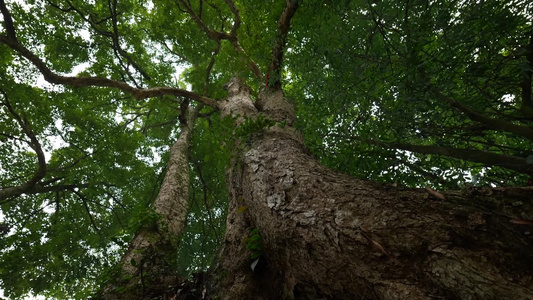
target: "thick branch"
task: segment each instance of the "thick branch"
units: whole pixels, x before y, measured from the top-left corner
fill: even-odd
[[[186,224],[186,219],[188,208],[189,175],[188,152],[190,140],[195,121],[199,112],[203,106],[201,105],[194,108],[189,107],[185,122],[181,124],[181,131],[178,139],[170,149],[170,156],[167,163],[166,172],[158,195],[154,202],[154,206],[157,213],[161,215],[163,222],[167,224],[169,232],[176,237],[180,236]]]
[[[158,87],[146,89],[140,89],[132,87],[126,83],[105,78],[91,77],[79,77],[61,76],[52,72],[44,62],[29,50],[15,41],[10,40],[7,36],[0,36],[0,43],[8,46],[27,59],[34,64],[44,76],[45,80],[51,83],[66,85],[74,87],[96,86],[101,87],[110,87],[119,89],[124,92],[133,95],[137,100],[166,95],[169,95],[185,97],[202,103],[206,105],[218,108],[218,103],[213,99],[203,96],[199,94],[176,88],[166,87]]]
[[[429,84],[429,89],[431,93],[439,99],[448,103],[462,112],[469,118],[474,121],[482,123],[495,130],[507,131],[521,136],[526,138],[533,141],[533,128],[518,125],[502,120],[490,118],[485,116],[479,112],[459,102],[452,98],[445,95],[438,89],[434,85]],[[423,77],[427,79],[424,70],[419,66],[419,71]]]
[[[271,80],[272,81],[268,84],[276,88],[281,88],[281,83],[280,79],[283,53],[285,49],[286,41],[290,26],[290,22],[296,11],[299,5],[297,0],[286,0],[286,6],[280,17],[278,24],[278,33],[272,53],[272,57],[271,64],[269,70]]]
[[[9,187],[4,189],[0,189],[0,205],[9,202],[9,198],[17,197],[23,194],[31,195],[52,192],[64,191],[68,190],[72,190],[76,188],[84,188],[91,187],[91,185],[81,184],[83,185],[74,185],[76,184],[68,185],[63,185],[45,186],[38,184],[31,187],[25,189],[20,186],[16,187]]]
[[[4,21],[4,25],[6,29],[7,35],[8,38],[15,42],[17,42],[17,40],[13,22],[13,20],[10,13],[5,4],[4,0],[0,0],[0,12],[2,13]]]
[[[465,149],[461,149],[452,147],[440,146],[426,146],[389,142],[385,142],[373,139],[362,139],[355,137],[348,137],[351,139],[359,140],[388,148],[392,148],[410,151],[422,154],[436,154],[483,164],[489,166],[496,166],[527,174],[533,175],[533,166],[528,164],[527,163],[526,158],[515,156],[493,153],[479,150]]]
[[[174,269],[173,261],[166,259],[175,255],[182,235],[185,228],[189,207],[189,145],[195,121],[203,105],[201,104],[193,108],[189,106],[186,121],[181,123],[181,131],[177,140],[171,147],[164,178],[157,196],[153,204],[155,211],[160,217],[155,226],[146,227],[138,231],[131,242],[128,250],[121,258],[122,265],[121,270],[123,276],[109,283],[101,290],[97,299],[135,299],[143,288],[143,280],[148,279],[148,285],[160,284],[162,279],[173,281]],[[117,287],[128,287],[127,292],[117,291]],[[155,283],[151,278],[158,278]],[[138,262],[132,265],[131,261]]]

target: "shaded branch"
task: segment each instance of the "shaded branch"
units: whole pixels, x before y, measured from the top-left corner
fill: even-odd
[[[145,134],[147,130],[153,128],[157,128],[166,126],[175,124],[178,119],[178,117],[175,117],[170,120],[165,122],[158,123],[156,124],[144,125],[141,130]]]
[[[239,12],[235,4],[232,0],[225,0],[226,4],[228,5],[234,16],[234,21],[232,29],[230,33],[230,35],[236,36],[237,30],[240,28],[241,24],[241,20]]]
[[[210,80],[210,75],[215,62],[215,58],[218,54],[220,50],[221,46],[221,42],[217,40],[217,44],[215,48],[214,53],[212,56],[206,71],[205,81],[203,94],[208,96]]]
[[[490,118],[473,109],[468,106],[461,103],[452,98],[445,95],[438,89],[434,85],[430,84],[424,71],[420,65],[417,69],[424,79],[426,79],[429,91],[437,98],[448,103],[452,106],[458,109],[462,112],[469,118],[474,121],[482,123],[495,130],[498,130],[510,132],[526,138],[533,141],[533,128],[514,124],[503,120]]]
[[[405,165],[412,170],[426,177],[426,178],[430,178],[431,180],[435,181],[444,186],[450,183],[439,176],[423,169],[423,168],[415,164],[403,159],[399,159],[400,162]]]
[[[283,54],[286,45],[286,41],[290,26],[290,22],[296,11],[299,5],[297,0],[286,0],[286,6],[279,19],[278,24],[278,31],[274,47],[272,53],[272,58],[269,70],[271,81],[269,85],[277,89],[281,89],[281,70]]]
[[[166,41],[162,40],[164,41],[157,41],[161,44],[172,54],[178,57],[181,61],[176,62],[178,63],[182,63],[185,62],[190,64],[196,67],[189,59],[173,50],[167,45]]]
[[[385,142],[375,139],[365,139],[352,136],[334,135],[336,136],[364,142],[384,147],[405,150],[422,154],[435,154],[465,160],[472,162],[481,163],[488,166],[495,166],[504,168],[526,174],[533,175],[533,165],[527,163],[526,158],[515,156],[493,153],[485,151],[469,149],[465,149],[443,146],[429,146],[415,145],[391,142]]]
[[[87,158],[91,156],[93,154],[85,153],[84,154],[84,155],[77,158],[71,163],[65,166],[60,167],[58,168],[48,169],[48,173],[61,172],[76,166],[78,163]],[[79,149],[78,146],[77,148]]]
[[[2,136],[8,139],[16,140],[27,144],[30,145],[31,143],[31,142],[18,137],[16,137],[12,135],[2,132],[0,132],[0,136]]]
[[[367,1],[368,5],[368,9],[369,9],[371,13],[372,19],[378,31],[382,37],[384,42],[389,46],[384,48],[386,49],[388,56],[389,62],[392,66],[392,54],[389,48],[393,49],[395,53],[399,55],[400,56],[402,56],[400,51],[393,44],[385,31],[384,25],[382,21],[381,22],[381,17],[377,15],[377,13],[374,8],[373,4],[369,1]],[[407,14],[408,7],[408,3],[406,6],[406,12]]]

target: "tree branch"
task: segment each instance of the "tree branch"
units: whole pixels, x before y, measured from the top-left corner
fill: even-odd
[[[108,2],[109,9],[112,17],[111,19],[112,21],[113,34],[112,35],[113,47],[116,54],[118,54],[126,59],[130,65],[140,73],[146,80],[150,81],[151,78],[144,69],[139,66],[126,51],[121,48],[119,42],[118,23],[116,7],[117,5],[117,0],[113,0],[113,2],[109,1]],[[128,74],[129,74],[127,67],[123,67]]]
[[[180,4],[184,6],[186,11],[191,17],[196,24],[206,33],[209,38],[215,41],[228,40],[232,45],[237,52],[244,56],[248,63],[249,67],[253,73],[258,79],[262,79],[263,77],[262,73],[258,65],[247,55],[245,51],[240,44],[237,37],[237,31],[240,26],[241,22],[239,12],[233,1],[229,0],[225,0],[234,15],[234,21],[232,29],[229,33],[213,30],[209,29],[205,23],[202,20],[199,15],[196,14],[192,8],[186,1],[182,0],[176,0],[176,4]]]
[[[93,16],[85,17],[83,12],[73,5],[71,1],[67,0],[66,1],[69,7],[65,9],[50,0],[46,2],[51,6],[65,13],[73,11],[77,13],[85,22],[89,24],[94,31],[102,36],[112,39],[112,48],[120,64],[132,81],[135,82],[127,67],[122,64],[121,57],[125,58],[127,62],[143,76],[146,80],[150,81],[152,79],[143,68],[139,66],[127,52],[120,47],[117,22],[117,16],[120,14],[116,12],[116,0],[112,3],[108,0],[108,5],[111,16],[110,16],[98,21],[93,20]],[[100,29],[97,25],[110,19],[112,21],[113,32]]]
[[[62,191],[71,190],[75,188],[83,188],[92,187],[92,185],[83,184],[81,185],[77,185],[73,184],[69,185],[65,185],[45,186],[40,184],[36,184],[35,186],[24,189],[20,186],[14,187],[8,187],[0,190],[0,205],[9,202],[13,200],[17,197],[23,194],[31,195],[52,192],[57,192]]]
[[[44,62],[29,50],[15,41],[13,41],[6,36],[0,36],[0,44],[5,44],[30,61],[43,75],[46,81],[55,84],[60,84],[75,87],[81,87],[92,86],[117,88],[124,92],[133,95],[137,100],[160,96],[169,95],[185,97],[202,103],[206,105],[218,108],[219,104],[216,100],[191,92],[177,88],[167,87],[157,87],[145,89],[134,88],[126,83],[105,78],[93,77],[74,77],[58,75],[52,72]]]
[[[215,62],[215,58],[218,54],[220,50],[221,44],[221,42],[220,41],[216,41],[217,44],[215,48],[213,56],[212,56],[208,66],[206,70],[206,74],[205,79],[203,95],[208,95],[210,82],[210,75]]]
[[[37,183],[46,175],[47,171],[46,161],[45,156],[40,143],[34,133],[29,122],[26,117],[22,117],[18,114],[14,110],[9,101],[7,94],[1,89],[0,92],[3,96],[4,100],[3,104],[14,118],[25,134],[30,140],[29,146],[33,149],[37,156],[38,164],[38,168],[33,177],[25,183],[20,186],[26,188],[34,186]]]
[[[269,85],[277,89],[281,89],[281,70],[283,53],[285,49],[286,41],[290,26],[290,22],[296,11],[299,5],[297,0],[286,0],[286,6],[279,19],[278,24],[278,32],[275,43],[272,53],[272,58],[269,70],[269,76],[271,80],[269,83]]]
[[[403,159],[399,159],[400,162],[408,167],[415,172],[416,172],[434,181],[435,181],[444,186],[448,184],[450,183],[441,177],[437,175],[425,170],[421,167],[415,164]]]
[[[438,89],[430,83],[422,67],[419,66],[418,69],[422,77],[426,79],[429,91],[435,96],[439,99],[448,103],[462,112],[469,118],[474,121],[482,123],[495,130],[498,130],[510,132],[526,138],[533,141],[533,128],[514,124],[503,120],[490,118],[485,116],[479,112],[459,102],[452,98],[445,95]]]
[[[232,0],[225,0],[226,4],[228,5],[234,16],[234,21],[232,29],[229,35],[236,36],[237,30],[240,28],[241,24],[241,20],[239,12],[235,4]]]
[[[17,39],[15,30],[13,22],[13,20],[10,13],[5,4],[4,0],[0,0],[0,12],[2,13],[4,21],[4,25],[6,29],[7,34],[7,38],[15,42],[18,42]]]
[[[82,201],[85,209],[89,217],[91,223],[95,230],[99,233],[99,229],[95,222],[95,221],[90,211],[90,209],[87,203],[88,201],[88,199],[82,194],[73,189],[70,190],[79,197]]]
[[[528,164],[526,158],[515,156],[493,153],[485,151],[468,149],[464,149],[442,146],[429,146],[415,145],[382,141],[374,139],[364,139],[352,136],[348,137],[340,135],[334,135],[337,136],[362,141],[384,147],[405,150],[423,154],[436,154],[483,164],[489,166],[495,166],[504,168],[526,174],[533,175],[533,165]]]

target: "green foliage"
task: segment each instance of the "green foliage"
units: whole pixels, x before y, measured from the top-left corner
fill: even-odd
[[[532,26],[527,19],[531,9],[528,1],[517,1],[511,5],[501,1],[485,1],[479,5],[468,1],[460,4],[450,1],[399,3],[395,1],[381,1],[377,2],[339,1],[326,6],[307,1],[300,6],[299,15],[314,15],[312,23],[306,18],[295,18],[292,23],[293,34],[286,60],[291,80],[285,81],[285,90],[290,97],[296,100],[298,108],[298,125],[305,133],[306,144],[328,166],[359,177],[411,186],[426,186],[455,187],[471,182],[470,174],[482,174],[476,184],[483,185],[523,185],[528,176],[506,169],[437,155],[409,152],[374,144],[372,140],[409,144],[442,146],[524,157],[532,146],[532,141],[516,135],[496,130],[473,121],[430,92],[427,87],[430,82],[443,93],[493,119],[501,119],[525,126],[531,126],[531,120],[526,120],[520,112],[521,96],[519,86],[524,75],[520,67],[524,65],[523,49],[530,41]],[[420,74],[421,67],[425,70],[427,79]]]
[[[242,124],[235,130],[235,137],[245,142],[245,144],[250,142],[259,135],[260,135],[267,129],[276,124],[275,122],[259,114],[255,119],[250,118],[246,118]]]
[[[249,236],[243,239],[243,242],[246,246],[252,253],[251,254],[251,259],[255,259],[261,256],[263,251],[262,248],[261,237],[257,228],[253,228],[255,229],[252,229]]]
[[[208,269],[212,264],[223,238],[226,222],[228,196],[225,181],[225,169],[231,153],[232,137],[232,125],[229,119],[220,119],[217,115],[213,115],[209,120],[199,120],[196,124],[191,145],[190,161],[192,165],[191,174],[190,212],[188,217],[186,231],[182,238],[178,254],[178,271],[181,276],[187,277],[194,273]]]
[[[143,229],[153,229],[157,228],[156,226],[157,222],[161,219],[161,216],[154,211],[151,207],[137,207],[129,220],[128,231],[133,232],[137,232]],[[142,202],[139,206],[143,206]]]

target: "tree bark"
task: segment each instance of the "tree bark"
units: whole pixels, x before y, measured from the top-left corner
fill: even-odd
[[[382,185],[349,177],[322,166],[306,149],[299,135],[292,126],[294,112],[280,90],[264,88],[254,107],[246,91],[236,80],[232,86],[223,113],[253,118],[261,114],[279,124],[264,130],[239,147],[227,176],[230,199],[225,240],[212,275],[211,293],[223,299],[533,299],[533,253],[531,188],[474,189],[441,193],[429,189],[408,189]],[[252,272],[251,252],[246,244],[252,228],[260,234],[260,262]]]

